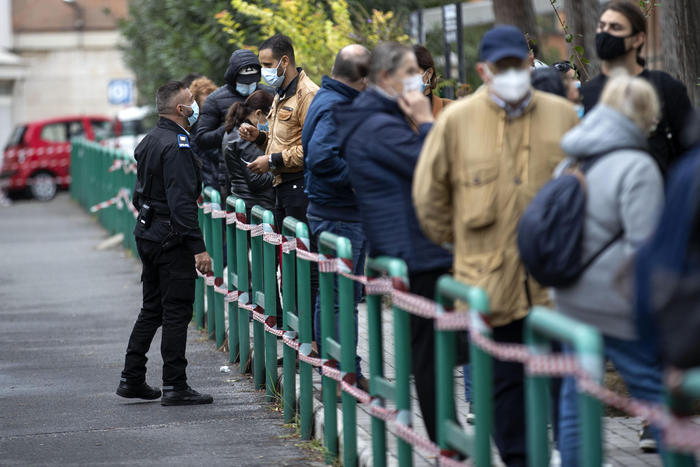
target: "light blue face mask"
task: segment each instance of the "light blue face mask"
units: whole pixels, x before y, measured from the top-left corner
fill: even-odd
[[[261,131],[269,133],[269,121],[266,121],[265,124],[258,123],[257,126],[258,130]]]
[[[236,84],[236,91],[240,94],[244,96],[248,96],[253,93],[256,89],[257,85],[257,83],[246,84],[238,82]]]
[[[273,68],[261,68],[261,74],[263,79],[265,83],[274,88],[278,88],[283,82],[285,77],[286,71],[280,76],[277,75],[277,71],[281,63],[281,58],[277,66]]]
[[[192,105],[185,105],[183,104],[184,107],[188,107],[192,109],[193,113],[189,116],[187,118],[188,123],[190,127],[194,125],[194,124],[197,120],[199,116],[199,108],[197,103],[195,99]]]

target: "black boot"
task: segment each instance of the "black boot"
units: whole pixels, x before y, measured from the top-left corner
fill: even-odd
[[[209,404],[213,402],[213,396],[206,394],[201,394],[188,386],[183,389],[173,389],[172,386],[167,388],[164,385],[163,395],[161,399],[161,405],[165,406],[186,405],[190,405]]]
[[[137,384],[130,384],[125,381],[121,381],[116,391],[116,394],[125,398],[136,398],[148,400],[154,400],[161,397],[161,390],[157,388],[154,388],[145,383]]]

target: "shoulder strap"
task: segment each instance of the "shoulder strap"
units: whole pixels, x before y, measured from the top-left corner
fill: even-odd
[[[623,237],[624,233],[624,229],[622,229],[608,241],[583,264],[580,271],[581,275],[589,267],[611,246]]]

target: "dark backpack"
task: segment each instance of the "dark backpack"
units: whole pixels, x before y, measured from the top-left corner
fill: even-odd
[[[623,231],[619,232],[590,257],[584,260],[582,253],[582,242],[585,218],[586,198],[585,190],[577,176],[571,173],[565,173],[548,182],[540,189],[524,212],[518,224],[517,241],[521,259],[525,266],[527,273],[543,286],[563,288],[574,284],[583,273],[605,250],[622,237]],[[605,155],[598,155],[576,163],[579,171],[584,174]]]

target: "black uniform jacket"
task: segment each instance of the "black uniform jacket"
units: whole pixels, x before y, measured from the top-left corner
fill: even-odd
[[[146,229],[138,222],[134,232],[135,237],[162,243],[168,237],[184,244],[196,255],[206,250],[202,234],[198,224],[198,213],[197,200],[200,195],[202,182],[199,163],[190,147],[188,133],[174,121],[161,117],[154,129],[149,132],[135,149],[135,158],[137,162],[137,179],[134,192],[134,206],[138,209],[148,201],[156,212],[152,224]]]

